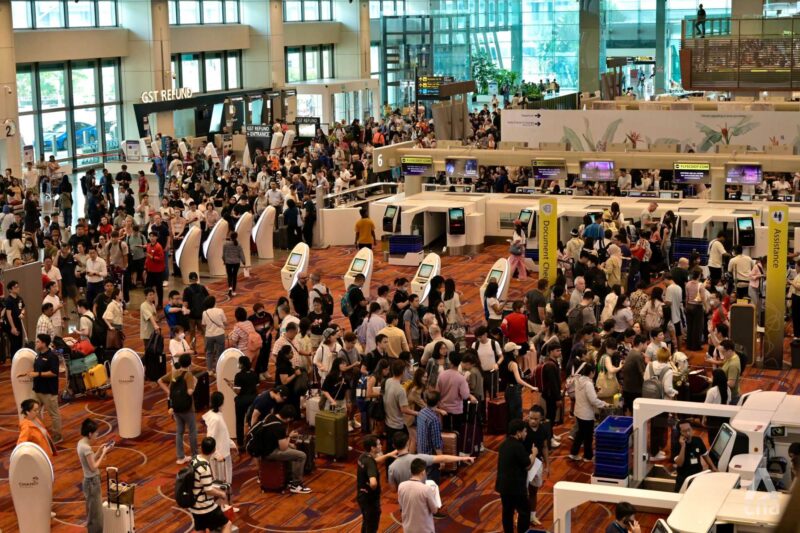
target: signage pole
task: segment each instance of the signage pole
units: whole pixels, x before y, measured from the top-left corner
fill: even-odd
[[[539,203],[538,232],[539,256],[539,279],[548,279],[548,285],[552,286],[556,279],[557,275],[557,264],[558,252],[557,248],[558,232],[558,219],[557,198],[540,198]]]
[[[783,369],[784,334],[785,326],[785,291],[787,272],[788,227],[788,206],[784,205],[769,206],[768,233],[767,243],[768,251],[766,269],[765,329],[763,341],[763,360],[764,366],[771,365],[778,369]]]

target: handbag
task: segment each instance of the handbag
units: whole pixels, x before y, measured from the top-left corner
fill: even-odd
[[[107,470],[108,480],[107,495],[109,503],[133,507],[136,484],[129,484],[124,482],[120,482],[118,478],[118,469],[110,466]],[[111,477],[111,473],[112,469],[114,473],[114,478]]]
[[[123,332],[113,328],[109,328],[106,334],[106,348],[111,349],[120,349],[123,347],[125,336]]]
[[[386,417],[386,414],[382,396],[379,399],[371,401],[368,410],[368,415],[371,420],[380,421],[384,421]]]
[[[292,382],[292,390],[295,395],[299,397],[307,393],[309,389],[309,379],[308,375],[306,371],[301,369],[301,373],[295,377],[295,378]],[[320,405],[320,409],[323,407]],[[322,397],[321,400],[322,403]]]
[[[598,375],[596,383],[598,390],[597,394],[598,398],[611,398],[620,391],[619,383],[615,374],[611,374],[605,371],[603,359],[609,356],[603,356],[598,364],[603,369]]]

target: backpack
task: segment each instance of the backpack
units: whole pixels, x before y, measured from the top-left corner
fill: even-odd
[[[266,429],[270,424],[281,423],[277,420],[274,420],[268,423],[265,419],[258,422],[250,428],[245,438],[245,451],[252,457],[259,458],[271,454],[274,450],[268,450],[265,441]]]
[[[182,508],[187,509],[193,507],[196,501],[194,493],[194,488],[196,463],[196,459],[192,459],[187,465],[180,469],[175,478],[175,500],[177,505]]]
[[[332,317],[334,310],[334,301],[332,296],[329,290],[327,292],[323,293],[316,289],[312,289],[313,292],[317,293],[322,303],[322,307],[324,312],[330,317]],[[349,306],[349,300],[348,303]]]
[[[104,323],[86,314],[80,316],[87,318],[92,321],[92,331],[89,340],[94,347],[104,347],[106,343],[106,338],[107,328]]]
[[[186,287],[184,292],[187,305],[190,311],[190,317],[194,319],[200,319],[204,310],[205,301],[208,295],[207,291],[202,285],[196,284],[191,284]]]
[[[353,283],[342,296],[340,300],[340,308],[344,316],[348,317],[352,314],[353,310],[350,300],[351,291],[358,287]]]
[[[590,306],[579,304],[569,311],[567,315],[568,326],[571,333],[575,333],[579,331],[584,326],[584,321],[582,313],[585,308]]]
[[[366,343],[367,341],[366,337],[367,327],[369,320],[372,316],[367,316],[361,323],[354,332],[356,334],[358,342],[360,343],[362,347],[366,347]]]
[[[665,365],[657,375],[652,375],[653,370],[652,367],[652,363],[647,363],[651,374],[651,378],[645,380],[642,386],[642,398],[657,399],[664,399],[663,377],[668,369],[670,367]]]
[[[175,413],[184,413],[189,411],[192,407],[192,398],[189,394],[187,384],[184,375],[177,377],[170,385],[169,390],[169,399],[171,407]]]
[[[576,369],[566,378],[565,383],[565,395],[572,397],[575,393],[575,389],[578,378],[581,374],[581,372],[585,366],[587,362],[582,362],[580,366]]]
[[[543,374],[545,365],[550,364],[555,364],[551,360],[547,359],[539,364],[535,367],[531,380],[531,384],[535,387],[541,392],[544,390],[544,383]]]
[[[248,333],[246,349],[248,353],[255,356],[259,354],[261,349],[263,345],[263,339],[259,333],[255,331],[252,331]]]
[[[597,252],[599,264],[601,264],[607,260],[609,256],[607,249],[607,247],[604,242],[605,238],[601,238],[598,242],[598,248]]]

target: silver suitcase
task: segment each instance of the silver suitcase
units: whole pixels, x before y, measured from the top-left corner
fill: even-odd
[[[306,411],[306,421],[309,426],[315,426],[315,419],[320,409],[319,407],[320,401],[320,396],[316,395],[308,398],[305,405]]]
[[[103,502],[103,533],[134,533],[135,531],[133,506],[121,505],[115,503],[111,503],[111,488],[112,472],[118,485],[118,469],[115,467],[107,467],[107,501]]]

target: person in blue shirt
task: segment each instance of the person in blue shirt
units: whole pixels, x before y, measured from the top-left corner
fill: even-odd
[[[604,232],[603,228],[601,224],[602,218],[602,214],[596,214],[593,223],[586,225],[583,232],[583,238],[591,237],[594,242],[604,237]]]
[[[184,318],[183,305],[180,298],[181,294],[176,289],[169,292],[169,303],[164,308],[165,316],[170,332],[170,338],[174,338],[175,328],[179,325],[184,325],[183,322]]]
[[[636,509],[633,505],[627,502],[621,502],[616,505],[615,516],[615,520],[605,528],[605,533],[640,533],[641,529],[639,524],[635,518]]]
[[[441,394],[437,391],[429,391],[425,394],[426,406],[419,413],[416,420],[417,426],[417,453],[421,454],[436,455],[441,455],[443,452],[442,429],[440,418],[441,410],[437,409]],[[440,480],[440,474],[439,465],[435,463],[428,466],[427,471],[428,478],[439,484]]]

